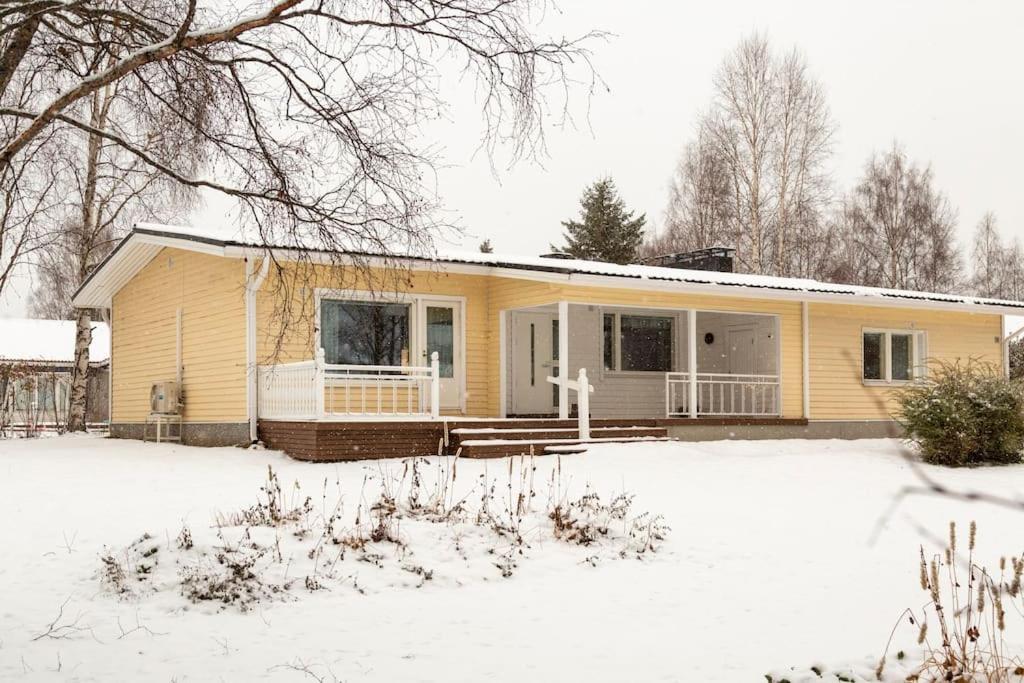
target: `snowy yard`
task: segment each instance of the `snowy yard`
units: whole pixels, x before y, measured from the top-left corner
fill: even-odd
[[[994,567],[1000,555],[1021,552],[1024,515],[989,506],[918,497],[902,503],[872,543],[873,531],[899,488],[915,481],[896,441],[778,441],[608,445],[562,459],[561,484],[580,494],[588,481],[602,497],[624,490],[635,494],[634,511],[662,514],[671,531],[655,552],[620,560],[608,553],[595,563],[584,561],[596,552],[537,536],[509,579],[481,552],[461,560],[444,525],[429,530],[411,523],[402,530],[416,564],[433,573],[432,580],[350,559],[342,563],[344,579],[311,593],[299,582],[288,591],[290,599],[266,601],[249,612],[190,602],[171,590],[122,601],[101,587],[99,558],[150,532],[165,555],[185,523],[198,538],[209,535],[214,516],[252,506],[271,464],[286,489],[297,479],[320,510],[324,481],[341,483],[345,514],[355,515],[365,477],[402,469],[401,461],[318,465],[295,462],[275,452],[192,448],[85,437],[0,441],[0,680],[315,680],[297,666],[326,681],[634,680],[759,681],[765,673],[818,664],[870,673],[902,608],[926,602],[918,582],[917,544],[937,548],[950,520],[979,522],[978,560]],[[954,471],[927,469],[942,481],[960,488],[1008,494],[1024,490],[1024,467]],[[505,486],[509,461],[459,461],[457,481],[468,488],[485,476]],[[542,508],[555,458],[537,458],[537,507]],[[40,637],[65,601],[65,621],[85,630],[66,631],[67,638]],[[904,650],[913,658],[915,631],[901,626],[892,651]],[[1007,634],[1019,644],[1024,634],[1018,627]]]

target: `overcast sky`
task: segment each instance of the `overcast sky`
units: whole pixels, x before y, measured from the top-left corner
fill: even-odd
[[[470,233],[492,238],[497,250],[532,252],[543,250],[559,229],[559,221],[576,213],[581,188],[602,174],[612,174],[629,205],[647,213],[654,226],[660,226],[669,179],[682,146],[692,137],[696,118],[710,100],[712,75],[723,58],[743,36],[755,30],[764,31],[778,48],[798,47],[824,85],[837,127],[833,175],[840,190],[854,183],[870,154],[898,139],[913,159],[933,165],[936,182],[959,210],[961,242],[967,244],[972,227],[986,210],[995,210],[1004,232],[1024,236],[1024,209],[1019,202],[1024,136],[1020,122],[1024,97],[1020,32],[1024,25],[1023,3],[850,2],[760,2],[648,3],[563,2],[564,23],[613,31],[618,36],[595,48],[595,63],[611,91],[597,95],[591,105],[591,130],[550,134],[550,157],[541,168],[521,166],[503,175],[500,184],[489,177],[484,161],[466,162],[467,145],[453,126],[447,141],[452,162],[463,164],[444,173],[442,190],[450,206],[460,212]]]
[[[1024,210],[1019,199],[1024,152],[1021,32],[1024,27],[1024,3],[855,2],[607,2],[563,0],[545,21],[549,32],[575,34],[598,28],[615,34],[605,42],[593,43],[594,64],[608,87],[589,102],[589,125],[582,117],[576,129],[548,129],[548,154],[541,164],[522,163],[494,178],[487,157],[477,154],[481,122],[467,82],[449,81],[443,90],[454,99],[450,120],[430,128],[445,151],[446,167],[439,172],[439,190],[448,208],[467,232],[462,244],[474,249],[481,238],[491,238],[496,250],[536,255],[561,237],[560,221],[576,215],[581,190],[600,175],[612,175],[628,205],[647,214],[651,225],[660,228],[669,179],[680,150],[692,136],[698,113],[708,105],[713,72],[740,39],[755,30],[765,32],[778,49],[799,48],[826,91],[837,129],[832,174],[840,191],[853,184],[870,154],[898,140],[914,160],[933,166],[936,183],[958,210],[961,244],[967,246],[972,228],[987,209],[996,212],[1003,235],[1024,237]],[[192,220],[196,223],[222,223],[225,206],[214,200]],[[0,313],[23,314],[24,298],[17,292],[0,305]],[[580,96],[573,111],[584,115],[585,103]]]

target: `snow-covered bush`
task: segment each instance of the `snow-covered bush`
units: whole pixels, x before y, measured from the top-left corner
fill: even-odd
[[[246,611],[263,602],[294,599],[303,586],[307,592],[327,591],[349,585],[360,593],[380,588],[421,587],[428,581],[461,585],[473,575],[512,577],[524,562],[540,551],[555,552],[593,566],[605,559],[644,558],[658,551],[669,530],[661,515],[632,512],[633,496],[625,492],[604,500],[588,486],[580,498],[571,498],[563,486],[559,457],[551,479],[547,506],[534,505],[536,463],[532,457],[510,458],[502,476],[492,478],[485,473],[456,489],[459,457],[437,459],[409,458],[397,469],[382,464],[375,474],[367,468],[352,509],[346,509],[341,480],[329,487],[327,478],[318,505],[297,484],[284,488],[271,468],[253,506],[215,515],[212,527],[186,525],[163,545],[148,533],[127,548],[101,556],[100,578],[107,591],[123,599],[141,598],[150,593],[178,591],[188,602]],[[561,542],[560,548],[545,542],[551,538]]]
[[[1020,461],[1024,438],[1024,384],[1003,378],[994,366],[972,361],[964,363],[934,363],[925,377],[897,392],[898,408],[897,417],[909,436],[920,448],[922,458],[928,463],[949,466],[967,466],[986,463],[1015,463]]]
[[[182,595],[193,603],[214,602],[227,606],[235,606],[241,611],[248,611],[256,604],[288,591],[293,580],[269,581],[264,575],[264,570],[269,563],[264,559],[270,552],[270,548],[253,541],[248,534],[234,543],[229,542],[219,533],[222,543],[214,552],[200,556],[197,561],[183,564],[178,572]]]
[[[148,584],[153,573],[159,564],[159,543],[149,533],[145,533],[116,555],[112,551],[101,555],[100,579],[103,586],[112,593],[123,599],[134,598],[149,590]]]

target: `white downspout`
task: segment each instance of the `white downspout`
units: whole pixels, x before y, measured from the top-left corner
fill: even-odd
[[[803,417],[809,420],[811,416],[810,401],[810,371],[809,367],[810,357],[809,334],[809,314],[807,301],[801,302],[802,336],[802,387]],[[781,368],[779,368],[779,374],[781,378]]]
[[[264,255],[259,272],[254,274],[253,256],[247,256],[245,260],[246,268],[245,302],[246,308],[247,398],[247,408],[250,442],[255,443],[258,437],[258,388],[257,365],[257,331],[256,296],[265,279],[269,269],[270,260],[268,256]]]

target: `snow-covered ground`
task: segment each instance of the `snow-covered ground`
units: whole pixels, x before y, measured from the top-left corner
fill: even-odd
[[[121,601],[100,586],[100,557],[150,532],[166,557],[184,522],[198,538],[209,536],[214,515],[252,506],[271,464],[286,488],[296,479],[320,508],[324,482],[340,482],[346,514],[355,515],[364,478],[401,470],[401,461],[315,465],[293,461],[276,452],[233,449],[203,449],[84,437],[0,441],[0,680],[314,680],[296,665],[327,681],[635,680],[764,681],[764,673],[823,663],[870,672],[902,608],[926,602],[918,584],[917,544],[938,547],[950,520],[979,521],[978,560],[995,566],[999,556],[1021,551],[1024,515],[986,505],[915,496],[898,506],[876,537],[875,528],[901,487],[916,482],[897,441],[782,441],[596,445],[589,454],[561,457],[561,482],[579,494],[587,483],[603,495],[625,490],[635,494],[634,512],[661,513],[673,530],[655,553],[636,558],[583,561],[594,552],[537,535],[512,577],[503,578],[489,557],[470,548],[466,561],[453,551],[452,527],[409,524],[401,530],[418,565],[435,573],[431,581],[349,558],[339,580],[311,593],[299,583],[288,592],[295,599],[265,602],[249,612],[191,604],[174,591]],[[927,472],[953,487],[1012,495],[1024,490],[1024,467]],[[459,487],[475,485],[482,475],[505,486],[508,460],[458,462]],[[65,601],[63,622],[79,626],[64,638],[39,638]],[[537,458],[538,507],[542,507],[555,458]],[[900,627],[892,650],[914,653],[914,631]]]

